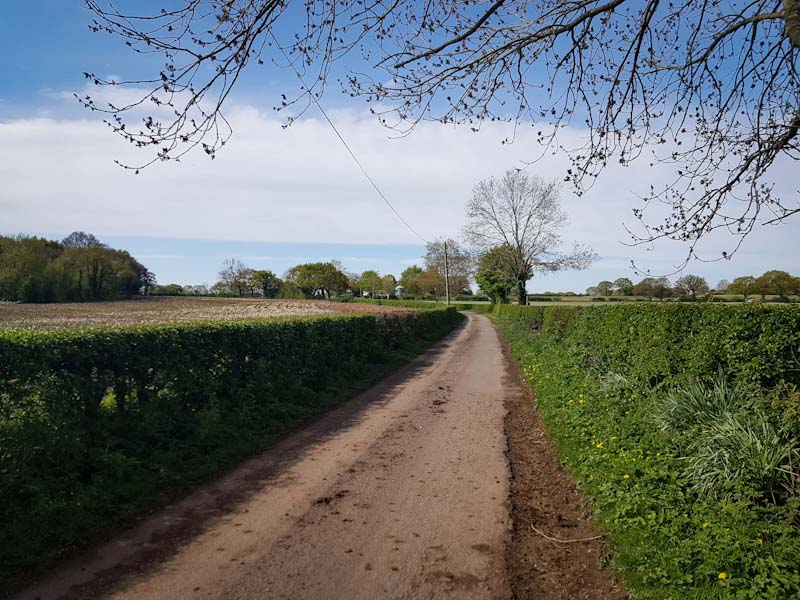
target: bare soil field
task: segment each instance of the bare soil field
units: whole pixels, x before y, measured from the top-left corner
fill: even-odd
[[[213,320],[228,320],[259,319],[298,316],[314,316],[330,314],[380,313],[409,310],[400,308],[356,303],[344,303],[316,300],[275,300],[252,298],[179,297],[145,297],[131,300],[102,302],[43,304],[0,303],[0,329],[45,329],[70,327],[119,326],[153,323],[168,323]]]

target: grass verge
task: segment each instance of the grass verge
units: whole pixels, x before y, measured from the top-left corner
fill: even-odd
[[[654,386],[629,382],[626,378],[598,371],[586,363],[584,350],[576,343],[533,332],[524,322],[499,319],[498,324],[534,393],[541,418],[559,456],[591,500],[599,527],[606,532],[614,566],[620,571],[632,598],[670,600],[722,598],[751,599],[784,599],[800,597],[800,537],[798,533],[800,502],[796,496],[779,505],[746,496],[716,497],[696,493],[686,478],[680,440],[656,426],[653,416],[660,398],[672,382],[665,380]]]

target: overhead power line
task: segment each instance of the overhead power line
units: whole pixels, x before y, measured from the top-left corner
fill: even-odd
[[[428,244],[428,240],[418,233],[403,217],[392,204],[363,165],[333,122],[316,97],[312,90],[308,87],[301,74],[270,30],[270,34],[277,48],[279,49],[316,106],[361,171],[364,176],[372,186],[378,195],[394,214],[405,226],[408,230],[425,243]]]

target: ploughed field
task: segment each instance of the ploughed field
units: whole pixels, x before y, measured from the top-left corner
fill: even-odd
[[[146,297],[132,300],[101,302],[45,304],[0,303],[0,329],[45,329],[69,327],[116,326],[158,323],[216,320],[233,320],[324,315],[329,314],[382,313],[408,309],[357,303],[342,303],[319,300],[297,300],[246,298],[188,297]]]

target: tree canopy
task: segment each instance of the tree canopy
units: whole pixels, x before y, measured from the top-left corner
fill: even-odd
[[[62,243],[35,237],[0,237],[0,300],[30,302],[87,301],[125,298],[148,292],[155,283],[155,276],[126,251],[109,248],[101,243],[91,234],[77,232],[68,236]]]
[[[490,249],[479,257],[475,279],[481,290],[490,298],[493,303],[505,303],[517,286],[517,276],[512,267],[513,261],[509,259],[508,254],[514,252],[511,247],[504,245]]]
[[[666,238],[689,241],[688,258],[694,254],[697,241],[717,229],[737,236],[724,257],[728,257],[758,222],[777,222],[800,211],[796,201],[775,196],[773,164],[800,157],[800,71],[796,68],[800,46],[800,0],[712,2],[689,0],[665,3],[654,0],[494,0],[484,3],[402,0],[380,5],[353,0],[310,0],[302,4],[264,0],[180,0],[157,12],[128,12],[105,0],[86,0],[94,19],[90,28],[122,38],[133,52],[159,56],[150,75],[114,80],[86,72],[86,78],[99,85],[131,85],[141,92],[139,100],[118,106],[98,104],[90,95],[78,98],[88,109],[105,111],[110,128],[136,146],[153,148],[153,161],[178,159],[197,146],[213,157],[232,134],[221,110],[244,71],[252,65],[290,66],[306,78],[299,95],[287,89],[278,110],[291,110],[293,120],[337,78],[344,92],[366,99],[384,124],[406,131],[425,118],[477,127],[488,121],[505,120],[527,127],[543,147],[567,151],[572,164],[564,176],[582,193],[610,163],[668,163],[675,175],[664,187],[655,187],[634,213],[644,227],[631,235],[634,243]],[[565,126],[587,128],[586,142],[572,147],[561,140]],[[670,207],[666,217],[646,215],[650,205]],[[346,59],[348,69],[337,68]]]
[[[468,241],[485,252],[500,245],[508,249],[501,254],[509,270],[515,274],[518,300],[521,305],[527,302],[526,282],[537,272],[553,272],[568,269],[585,269],[596,259],[596,255],[589,247],[576,243],[568,250],[563,250],[560,232],[568,223],[566,212],[561,208],[558,187],[555,183],[548,183],[541,179],[529,177],[526,173],[510,169],[500,179],[490,178],[479,182],[474,188],[472,198],[466,205],[467,222],[463,230]]]
[[[288,271],[285,279],[297,286],[306,296],[314,296],[329,297],[332,295],[345,292],[348,287],[348,280],[346,275],[331,262],[318,262],[297,265]]]

